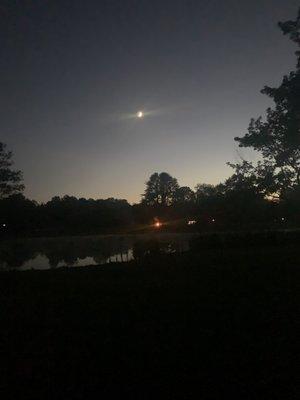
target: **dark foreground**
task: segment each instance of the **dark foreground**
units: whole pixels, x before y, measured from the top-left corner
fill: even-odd
[[[296,365],[297,354],[296,343],[299,334],[297,322],[299,296],[296,289],[299,281],[300,249],[286,246],[283,250],[276,248],[237,250],[207,251],[203,254],[190,254],[162,256],[127,265],[66,270],[1,273],[0,294],[2,327],[0,331],[1,343],[1,389],[4,393],[3,399],[89,399],[121,398],[140,399],[160,398],[165,399],[215,399],[219,398],[260,399],[296,399],[298,395]]]

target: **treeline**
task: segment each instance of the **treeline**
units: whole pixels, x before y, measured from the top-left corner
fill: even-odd
[[[255,229],[267,229],[295,227],[300,227],[300,186],[287,191],[278,199],[270,198],[260,191],[254,183],[246,180],[244,174],[237,169],[234,174],[223,183],[218,185],[198,184],[195,189],[179,186],[176,179],[165,173],[153,174],[147,183],[146,189],[141,204],[134,206],[134,215],[139,221],[144,223],[156,217],[167,222],[167,227],[177,226],[182,223],[186,225],[189,219],[197,221],[194,228],[201,231],[242,229],[246,230]]]
[[[289,198],[282,199],[278,202],[271,201],[248,189],[227,187],[225,184],[216,186],[204,185],[197,185],[195,192],[190,189],[190,196],[186,198],[177,197],[178,191],[168,194],[168,204],[159,201],[149,204],[146,197],[138,204],[131,205],[125,200],[112,199],[98,200],[79,198],[69,196],[55,197],[44,205],[28,199],[21,194],[15,194],[0,200],[0,220],[2,236],[19,235],[39,236],[81,234],[114,233],[135,233],[152,230],[169,231],[211,231],[273,229],[300,227],[300,191]],[[158,221],[162,223],[158,230],[154,224]],[[196,221],[193,225],[188,221]]]
[[[101,200],[86,199],[82,198],[78,199],[72,196],[55,197],[44,204],[38,204],[37,202],[27,199],[21,194],[15,194],[0,200],[0,218],[2,235],[20,235],[24,234],[37,235],[81,234],[98,233],[105,233],[110,232],[122,227],[129,226],[132,222],[132,211],[131,207],[126,200],[109,199]]]

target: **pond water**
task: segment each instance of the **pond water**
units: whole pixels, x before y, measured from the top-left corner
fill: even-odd
[[[0,242],[0,269],[5,270],[17,269],[21,271],[33,269],[49,269],[63,267],[78,267],[94,265],[104,265],[113,262],[127,262],[136,259],[141,259],[150,255],[161,253],[185,252],[189,250],[189,241],[194,235],[189,233],[181,234],[153,233],[155,234],[127,235],[107,235],[76,237],[42,238],[8,240]]]

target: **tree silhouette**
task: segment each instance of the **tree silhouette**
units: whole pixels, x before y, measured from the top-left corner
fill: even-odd
[[[195,194],[190,188],[186,186],[182,186],[177,189],[174,194],[174,202],[177,203],[184,203],[193,202],[195,198]]]
[[[195,188],[195,192],[196,200],[198,201],[209,197],[216,196],[218,193],[219,195],[219,185],[215,186],[211,184],[207,184],[203,183],[204,184],[197,184]]]
[[[279,26],[284,34],[290,35],[290,39],[296,43],[299,48],[300,46],[300,9],[299,9],[297,17],[295,21],[291,21],[291,20],[284,22],[279,22]],[[300,66],[300,52],[299,50],[295,52],[298,58],[298,62],[297,66],[299,70]]]
[[[224,183],[219,185],[220,189],[223,194],[227,194],[231,192],[237,192],[250,195],[251,196],[264,197],[270,190],[274,191],[278,187],[274,183],[274,169],[271,163],[263,162],[258,162],[256,167],[250,162],[243,160],[242,162],[237,164],[227,163],[230,167],[234,169],[233,175],[228,178]]]
[[[165,172],[160,173],[156,173],[152,174],[146,184],[146,188],[145,192],[143,196],[143,202],[149,205],[158,205],[158,204],[162,205],[167,206],[171,205],[174,201],[174,196],[179,187],[178,184],[177,179],[172,177],[172,176]]]
[[[13,164],[12,157],[13,155],[11,151],[7,151],[4,143],[0,142],[0,199],[8,196],[14,194],[21,192],[24,188],[24,184],[21,184],[22,180],[22,175],[21,171],[16,170],[12,170],[11,168]]]
[[[240,147],[251,147],[262,155],[265,170],[269,172],[273,169],[273,180],[270,187],[270,192],[275,189],[281,196],[288,189],[300,184],[300,61],[298,60],[297,70],[284,77],[280,86],[276,88],[265,86],[262,92],[271,98],[275,103],[275,109],[268,108],[266,112],[266,121],[261,117],[251,120],[247,133],[242,137],[235,138]],[[284,34],[288,34],[292,40],[300,47],[300,12],[296,21],[289,21],[278,24]],[[262,171],[262,162],[260,165],[260,171]],[[299,50],[296,55],[300,55]]]

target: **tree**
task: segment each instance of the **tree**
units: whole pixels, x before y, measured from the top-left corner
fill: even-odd
[[[189,187],[185,186],[181,186],[183,187],[178,187],[174,194],[174,202],[182,204],[185,203],[193,202],[195,197],[195,194]]]
[[[285,190],[300,185],[300,57],[298,63],[297,70],[284,77],[280,86],[276,88],[265,86],[261,93],[268,95],[275,102],[275,109],[268,108],[266,112],[266,120],[261,117],[251,120],[247,133],[242,137],[235,138],[240,147],[251,147],[262,154],[263,161],[259,166],[261,173],[263,169],[269,172],[272,170],[273,179],[270,186],[269,192],[276,191],[281,197]],[[293,41],[300,47],[300,11],[296,21],[289,21],[278,24],[284,34],[288,34]],[[300,56],[299,50],[296,55]]]
[[[219,185],[215,186],[211,184],[207,184],[203,183],[204,184],[197,184],[195,188],[195,194],[197,201],[200,201],[206,198],[210,197],[215,196],[218,194],[219,194]]]
[[[167,173],[163,172],[161,173],[156,173],[152,174],[146,184],[146,189],[142,201],[149,205],[158,205],[158,204],[162,205],[167,206],[171,205],[174,201],[174,196],[177,189],[179,188],[177,180]]]
[[[262,198],[266,196],[270,190],[275,192],[276,182],[274,184],[274,169],[271,163],[263,162],[258,162],[256,166],[246,160],[242,160],[242,162],[237,164],[227,163],[234,171],[233,175],[228,178],[223,184],[219,185],[220,191],[224,194],[237,193],[254,197],[260,197]]]
[[[149,180],[146,183],[146,188],[144,193],[142,197],[142,201],[147,204],[150,205],[159,204],[160,200],[160,180],[159,175],[158,173],[154,173],[150,176]]]
[[[284,34],[290,35],[290,39],[296,43],[299,48],[300,46],[300,9],[299,9],[297,17],[295,21],[291,21],[291,20],[284,22],[279,22],[279,26]],[[299,69],[300,67],[300,52],[299,49],[296,53],[298,60],[297,68]]]
[[[13,164],[12,157],[13,155],[11,151],[7,151],[4,143],[0,142],[0,199],[23,191],[25,185],[21,184],[22,180],[22,175],[21,171],[11,169]]]

